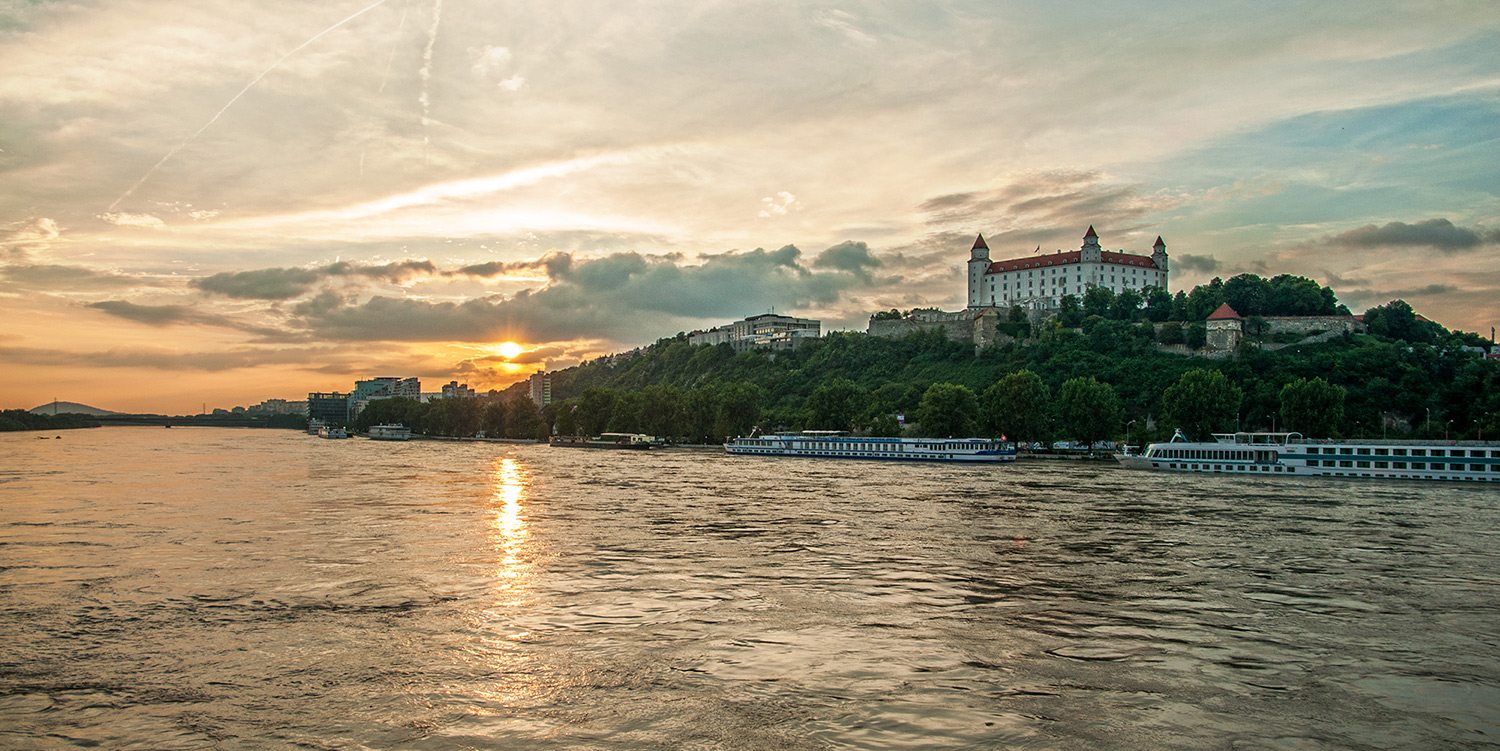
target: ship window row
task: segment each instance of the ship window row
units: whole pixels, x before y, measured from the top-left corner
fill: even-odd
[[[1175,459],[1229,461],[1250,461],[1254,459],[1254,452],[1246,450],[1175,449],[1160,449],[1154,452],[1151,456],[1169,459]]]
[[[1486,451],[1479,449],[1466,450],[1462,449],[1432,449],[1414,448],[1409,450],[1405,448],[1358,448],[1351,451],[1355,456],[1405,456],[1424,457],[1428,456],[1437,457],[1459,457],[1482,458],[1486,457]],[[1307,452],[1311,455],[1317,455],[1326,454],[1330,455],[1351,453],[1350,449],[1337,447],[1308,447]],[[1492,458],[1500,458],[1500,450],[1490,450],[1487,454]]]
[[[1168,462],[1168,468],[1195,471],[1228,472],[1279,472],[1295,473],[1297,467],[1278,465],[1232,464],[1210,464],[1182,463]],[[1158,468],[1162,465],[1158,462],[1153,462],[1153,466]]]
[[[1448,471],[1466,471],[1481,472],[1486,471],[1486,464],[1467,464],[1463,462],[1418,462],[1396,461],[1340,460],[1314,460],[1308,460],[1308,466],[1319,467],[1352,467],[1382,469],[1402,469]],[[1488,471],[1500,473],[1500,465],[1488,465]]]

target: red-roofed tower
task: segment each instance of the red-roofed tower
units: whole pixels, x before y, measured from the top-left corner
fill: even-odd
[[[971,257],[968,263],[968,308],[973,309],[994,305],[992,300],[986,301],[983,297],[983,290],[984,276],[990,265],[989,249],[981,233],[976,239],[971,249]]]

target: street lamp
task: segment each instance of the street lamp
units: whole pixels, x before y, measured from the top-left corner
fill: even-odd
[[[1426,419],[1424,423],[1424,432],[1430,434],[1430,415],[1431,411],[1430,408],[1426,408]]]
[[[1450,434],[1451,425],[1454,420],[1450,419],[1445,423],[1445,440],[1449,440]]]

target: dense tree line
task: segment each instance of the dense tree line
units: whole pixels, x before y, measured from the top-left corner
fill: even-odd
[[[497,438],[544,439],[549,433],[548,422],[529,398],[508,394],[470,398],[446,398],[424,403],[406,397],[370,401],[354,420],[355,430],[367,431],[371,426],[381,424],[399,424],[410,428],[414,434],[440,436],[472,436],[480,434]]]
[[[1147,294],[1137,306],[1128,295],[1096,296],[1073,328],[1060,315],[1007,342],[976,353],[970,343],[950,341],[938,332],[918,332],[897,340],[836,332],[787,352],[736,352],[727,345],[693,346],[682,335],[656,342],[633,356],[602,359],[552,374],[553,393],[560,400],[546,414],[557,433],[641,432],[692,442],[714,441],[760,429],[836,429],[879,435],[1001,435],[1025,441],[1094,440],[1126,436],[1133,442],[1167,438],[1176,428],[1196,437],[1211,431],[1291,429],[1313,436],[1500,437],[1500,365],[1461,348],[1478,340],[1473,334],[1451,333],[1421,318],[1400,300],[1365,313],[1372,332],[1270,351],[1249,345],[1231,359],[1211,361],[1162,351],[1156,344],[1170,335],[1171,319],[1159,331],[1146,312],[1153,296],[1160,312],[1162,294]],[[1340,310],[1328,289],[1295,277],[1254,278],[1245,275],[1205,285],[1171,300],[1172,317],[1181,301],[1193,316],[1205,315],[1223,301],[1266,315],[1306,312],[1326,315]],[[1185,339],[1203,334],[1200,320],[1176,326]]]
[[[100,423],[96,420],[85,415],[71,414],[50,415],[33,413],[27,410],[13,409],[0,411],[0,432],[13,431],[66,429],[92,427],[99,427]]]

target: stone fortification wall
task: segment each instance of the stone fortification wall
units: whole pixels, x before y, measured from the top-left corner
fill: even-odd
[[[1363,322],[1351,316],[1273,316],[1275,317],[1263,317],[1271,334],[1287,332],[1305,334],[1312,334],[1322,332],[1357,333],[1365,331]]]
[[[1010,339],[998,332],[999,315],[996,309],[986,308],[975,311],[967,310],[958,312],[920,311],[900,319],[871,319],[867,329],[868,335],[889,338],[898,338],[920,331],[942,331],[947,338],[956,341],[973,343],[977,350]]]

